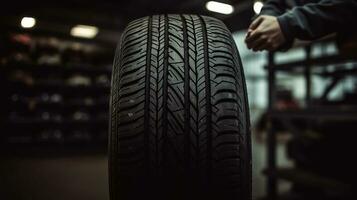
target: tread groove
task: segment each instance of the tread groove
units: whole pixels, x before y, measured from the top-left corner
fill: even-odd
[[[188,106],[190,101],[190,87],[189,80],[190,76],[189,73],[190,67],[188,61],[188,43],[187,38],[188,38],[186,21],[182,15],[180,15],[181,20],[183,24],[183,33],[184,53],[184,68],[185,72],[184,79],[184,101],[185,99],[184,105],[186,105],[185,110],[185,123],[184,127],[185,133],[185,144],[184,142],[185,149],[185,153],[184,151],[186,166],[186,170],[189,170],[190,162],[190,135],[189,137],[191,127],[190,126],[190,106]]]
[[[150,166],[149,168],[150,163],[150,159],[151,157],[149,149],[149,141],[151,133],[151,131],[149,127],[150,109],[150,84],[145,84],[145,102],[144,107],[145,113],[144,122],[145,146],[145,151],[146,155],[145,160],[147,172],[147,174],[150,174]],[[150,16],[148,21],[147,46],[146,68],[145,81],[147,83],[151,82],[150,81],[151,52],[152,34],[152,17]]]
[[[166,14],[164,16],[164,54],[163,71],[163,128],[162,130],[164,139],[163,150],[163,166],[167,160],[168,140],[168,115],[167,117],[168,109],[167,101],[168,99],[168,48],[166,48],[165,47],[168,47],[169,43],[168,32],[168,18]]]
[[[212,113],[211,106],[211,96],[210,77],[209,60],[208,49],[207,28],[204,19],[200,16],[198,17],[200,18],[202,25],[202,33],[204,44],[204,54],[205,82],[206,102],[206,109],[205,107],[207,114],[206,113],[207,133],[208,140],[207,149],[207,154],[208,158],[207,175],[209,183],[209,185],[212,180],[211,174],[212,170],[212,138],[211,125],[212,121],[211,114]]]

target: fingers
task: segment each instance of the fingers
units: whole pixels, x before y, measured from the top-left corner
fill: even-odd
[[[249,29],[246,34],[245,38],[251,37],[250,36],[252,32],[253,31]]]
[[[256,39],[259,35],[259,31],[257,29],[262,22],[263,22],[264,18],[263,16],[260,16],[253,21],[248,29],[248,31],[246,35],[245,41],[248,45],[249,42],[251,42]]]
[[[245,41],[249,47],[249,44],[256,40],[257,39],[261,36],[261,33],[259,29],[253,31],[246,37]]]
[[[275,51],[278,47],[278,45],[274,41],[267,39],[262,39],[263,42],[260,43],[253,47],[253,51],[263,51],[261,50]]]
[[[269,37],[269,35],[264,34],[257,32],[253,32],[251,36],[247,42],[246,40],[246,42],[248,49],[252,49],[253,51],[268,50],[275,50],[276,48],[276,41],[272,38]]]
[[[260,16],[255,20],[253,21],[248,30],[245,40],[246,44],[248,48],[253,50],[254,51],[267,50],[272,51],[277,49],[277,47],[281,45],[283,41],[283,39],[279,39],[282,37],[278,37],[280,32],[276,18],[267,16]]]
[[[250,30],[254,30],[260,25],[264,18],[265,17],[260,16],[254,20],[249,27]]]
[[[253,51],[259,51],[266,50],[271,51],[272,49],[271,45],[266,42],[264,42],[259,45],[257,45],[254,49],[253,47]]]
[[[261,46],[265,45],[266,42],[265,39],[264,39],[260,37],[261,38],[259,38],[255,40],[247,46],[249,47],[247,48],[254,50],[252,51],[256,51],[258,50],[257,48]]]

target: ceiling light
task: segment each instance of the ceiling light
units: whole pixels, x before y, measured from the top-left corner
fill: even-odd
[[[234,7],[231,5],[219,2],[214,1],[210,1],[206,3],[206,6],[207,10],[214,12],[215,12],[228,15],[228,14],[232,14],[234,10]]]
[[[30,28],[34,27],[36,23],[36,19],[32,17],[23,17],[21,21],[21,26],[24,28]]]
[[[260,1],[258,1],[254,3],[253,8],[254,12],[257,14],[259,14],[260,13],[263,6],[263,3]]]
[[[72,36],[86,38],[94,38],[98,33],[98,28],[94,26],[82,25],[76,25],[71,29],[70,33]]]

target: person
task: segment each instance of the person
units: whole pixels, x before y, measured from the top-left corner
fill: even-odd
[[[280,50],[282,51],[287,50],[292,47],[295,39],[311,41],[328,35],[333,33],[337,33],[338,38],[344,39],[356,36],[357,24],[357,0],[271,0],[267,0],[264,5],[259,16],[250,24],[245,40],[247,47],[255,51],[260,51],[264,50],[273,51]]]

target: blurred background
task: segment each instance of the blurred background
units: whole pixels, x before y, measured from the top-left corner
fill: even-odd
[[[357,111],[357,84],[355,76],[357,69],[355,58],[348,49],[342,51],[333,38],[298,46],[285,53],[251,52],[244,43],[246,31],[254,15],[258,14],[264,2],[252,0],[219,0],[222,4],[215,4],[208,0],[165,0],[97,1],[64,0],[53,3],[38,1],[15,2],[1,6],[0,28],[0,200],[60,200],[71,199],[108,200],[107,149],[109,95],[112,63],[117,43],[126,24],[134,19],[148,15],[167,13],[186,13],[209,15],[223,20],[231,31],[240,53],[244,68],[248,90],[252,127],[253,167],[253,199],[279,198],[284,199],[342,199],[350,195],[356,182],[354,178],[355,142],[353,135],[356,131]]]

